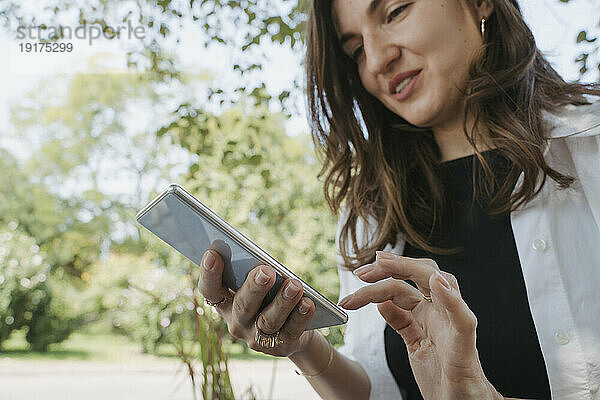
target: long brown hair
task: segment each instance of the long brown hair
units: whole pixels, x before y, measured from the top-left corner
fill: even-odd
[[[440,178],[440,153],[431,129],[414,126],[386,108],[363,88],[355,64],[342,50],[333,24],[331,0],[313,0],[307,26],[306,72],[309,120],[315,146],[323,159],[324,195],[333,213],[338,213],[344,201],[348,214],[340,234],[340,251],[348,269],[372,261],[375,252],[401,235],[412,245],[432,253],[447,254],[457,250],[436,247],[431,244],[444,212],[444,198]],[[557,182],[562,189],[568,187],[575,179],[549,167],[543,156],[545,142],[542,111],[555,112],[567,104],[581,105],[589,103],[584,95],[600,95],[600,84],[567,83],[558,74],[537,48],[533,35],[524,21],[517,0],[493,0],[494,11],[487,21],[484,44],[470,66],[469,78],[462,89],[465,99],[465,118],[472,114],[476,124],[479,120],[489,132],[485,143],[496,148],[512,165],[504,182],[497,182],[493,170],[475,146],[475,129],[463,124],[464,133],[477,155],[472,177],[473,185],[488,196],[487,211],[492,217],[505,214],[528,202],[538,194],[548,177]],[[375,234],[366,245],[357,243],[357,223],[359,219],[375,223],[377,227]],[[519,190],[511,194],[521,171],[524,178]],[[541,184],[535,185],[541,171]]]

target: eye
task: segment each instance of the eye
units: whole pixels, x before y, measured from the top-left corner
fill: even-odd
[[[410,4],[406,4],[406,5],[401,6],[394,9],[388,15],[386,19],[386,23],[390,23],[393,20],[405,10],[409,5]]]
[[[351,57],[355,62],[357,62],[363,52],[363,47],[364,46],[360,45],[352,52]]]

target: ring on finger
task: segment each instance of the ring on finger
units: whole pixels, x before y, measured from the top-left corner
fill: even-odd
[[[222,299],[216,302],[213,302],[205,298],[204,300],[206,304],[210,306],[215,307],[220,304],[224,303],[228,298],[227,297],[223,297]]]
[[[267,334],[262,331],[258,326],[258,317],[255,321],[256,334],[255,335],[255,340],[261,347],[268,348],[272,348],[278,345],[283,344],[283,340],[279,338],[280,332],[278,331],[271,334]]]
[[[421,295],[423,296],[423,299],[429,302],[432,302],[432,300],[431,296],[428,296],[424,294],[421,291]]]

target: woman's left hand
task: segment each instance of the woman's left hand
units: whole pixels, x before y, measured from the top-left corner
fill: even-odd
[[[418,259],[399,256],[385,252],[377,252],[376,261],[353,271],[362,281],[378,283],[361,288],[338,303],[346,309],[358,309],[370,303],[378,303],[378,309],[389,325],[399,333],[406,344],[410,365],[424,399],[436,400],[503,399],[486,378],[481,366],[476,345],[476,334],[477,318],[462,299],[456,278],[452,274],[440,271],[435,261],[428,259]],[[405,281],[410,280],[417,284],[418,290]],[[427,300],[424,296],[431,296],[431,301]]]

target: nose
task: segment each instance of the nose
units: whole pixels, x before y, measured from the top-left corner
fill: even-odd
[[[394,61],[400,56],[401,52],[400,47],[396,45],[389,35],[385,35],[378,32],[371,32],[363,36],[363,43],[367,69],[370,73],[377,74],[386,72]]]

